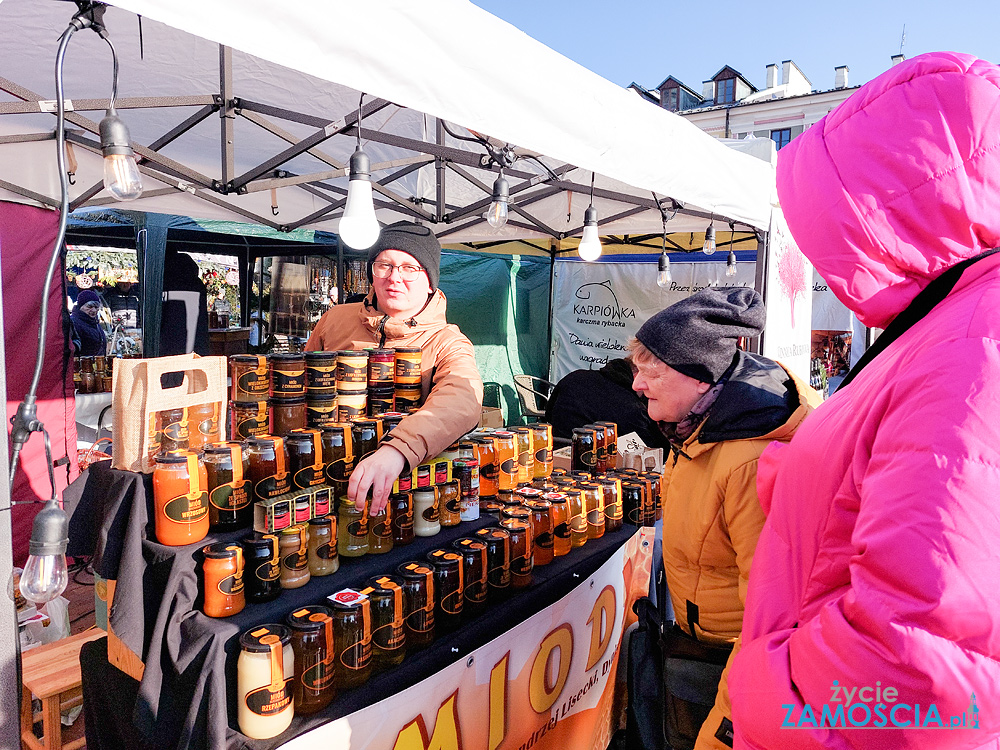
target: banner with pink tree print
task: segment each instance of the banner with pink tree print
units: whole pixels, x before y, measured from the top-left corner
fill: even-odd
[[[798,248],[779,209],[773,209],[766,253],[766,271],[764,287],[764,297],[767,314],[762,343],[763,354],[779,362],[808,382],[810,367],[811,335],[811,292],[813,273],[812,265]]]

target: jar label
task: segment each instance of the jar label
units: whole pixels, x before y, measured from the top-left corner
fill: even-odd
[[[336,365],[329,366],[307,365],[306,372],[308,388],[334,388],[336,384]]]
[[[257,499],[266,499],[273,498],[286,493],[290,491],[290,478],[288,472],[284,472],[272,476],[266,477],[256,484],[254,488]]]
[[[514,458],[513,457],[503,460],[500,466],[500,472],[509,475],[513,475],[517,473],[517,465]]]
[[[513,575],[517,575],[521,576],[531,574],[533,567],[533,561],[531,557],[523,556],[512,558],[510,565],[510,571]]]
[[[218,590],[224,595],[233,595],[241,593],[244,589],[242,570],[237,573],[223,578],[218,584]]]
[[[362,518],[348,523],[346,530],[349,535],[355,537],[367,537],[368,533],[368,518]]]
[[[272,370],[272,387],[273,395],[300,395],[304,393],[305,385],[305,369],[301,370],[290,370],[284,371],[276,370]]]
[[[346,481],[351,468],[351,463],[349,459],[345,458],[339,458],[326,464],[324,470],[328,483],[333,483],[339,481]]]
[[[321,488],[314,493],[313,498],[313,517],[319,517],[326,516],[330,510],[330,488]]]
[[[377,522],[372,524],[371,530],[371,534],[378,538],[387,539],[392,538],[392,528],[387,518],[382,517]]]
[[[392,383],[394,379],[394,361],[386,361],[382,362],[370,358],[369,363],[369,371],[368,378],[370,382],[377,382]]]
[[[202,436],[211,437],[217,437],[219,432],[218,425],[218,415],[204,420],[198,424],[198,431]]]
[[[442,611],[449,614],[461,614],[463,605],[463,591],[459,588],[445,595],[440,602]]]
[[[297,488],[304,489],[323,484],[325,479],[322,467],[314,466],[308,466],[296,472],[294,476],[294,483]]]
[[[552,455],[551,450],[547,447],[542,447],[537,450],[534,457],[536,462],[546,464],[552,461]]]
[[[371,636],[369,632],[366,637],[345,648],[340,655],[340,661],[343,666],[348,669],[354,671],[365,669],[370,663],[372,653],[371,648]]]
[[[189,427],[186,421],[170,423],[164,427],[162,431],[164,438],[174,441],[179,441],[188,440],[189,436]]]
[[[535,545],[544,549],[552,548],[553,542],[553,535],[548,531],[543,531],[536,536],[534,540]]]
[[[215,507],[221,510],[236,511],[243,509],[250,503],[250,483],[247,479],[239,482],[227,483],[213,489],[209,495],[209,502]]]
[[[389,651],[395,650],[401,648],[405,643],[405,631],[402,625],[402,621],[395,620],[373,630],[372,638],[374,645],[382,650]]]
[[[395,360],[395,381],[400,383],[407,382],[411,382],[419,379],[421,375],[421,361],[419,355],[413,360],[408,360],[397,356]]]
[[[163,513],[170,521],[181,523],[195,523],[203,519],[208,514],[208,492],[203,491],[199,492],[193,492],[173,498],[165,503],[163,507]]]
[[[316,555],[319,559],[328,560],[338,559],[337,543],[335,539],[330,542],[319,545],[316,550]]]
[[[568,539],[570,536],[570,527],[568,523],[563,522],[556,525],[554,531],[554,536],[564,539]]]
[[[450,499],[445,502],[445,507],[449,513],[453,514],[457,514],[461,512],[462,506],[460,498],[456,497]]]
[[[260,580],[270,582],[278,579],[280,575],[280,569],[277,560],[270,560],[261,564],[256,568],[255,575]]]
[[[307,554],[297,550],[284,556],[282,559],[282,566],[289,570],[304,570],[307,566]]]
[[[422,511],[421,516],[423,519],[429,522],[437,522],[439,519],[439,509],[435,503]]]
[[[592,449],[588,451],[584,451],[577,455],[580,464],[585,467],[594,467],[596,463],[596,458],[595,453]]]
[[[474,604],[480,604],[485,602],[487,598],[487,585],[485,575],[479,580],[466,584],[464,591],[466,600]]]
[[[282,688],[277,691],[272,691],[268,685],[249,692],[244,699],[248,709],[255,714],[262,716],[273,716],[290,707],[293,696],[293,678],[286,678],[284,682]]]
[[[330,686],[334,677],[334,673],[326,663],[320,661],[303,671],[301,678],[302,685],[306,688],[312,690],[323,690]]]
[[[237,390],[256,396],[268,394],[270,385],[266,367],[260,369],[252,370],[244,373],[237,378]]]
[[[494,462],[490,463],[485,463],[480,466],[480,477],[490,481],[496,481],[499,474],[499,466]]]

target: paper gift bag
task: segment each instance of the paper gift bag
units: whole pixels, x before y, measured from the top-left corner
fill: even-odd
[[[191,354],[149,359],[125,359],[116,361],[113,373],[113,390],[112,412],[114,421],[113,468],[141,472],[150,472],[154,467],[150,456],[159,449],[156,443],[157,412],[214,403],[219,403],[220,441],[225,439],[227,395],[227,366],[225,357],[201,357]]]

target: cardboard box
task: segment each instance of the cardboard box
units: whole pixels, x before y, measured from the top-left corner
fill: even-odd
[[[504,425],[503,414],[501,409],[496,407],[483,407],[479,427],[484,428],[501,429]]]
[[[276,497],[258,500],[254,506],[254,529],[261,533],[275,533],[291,526],[294,509],[294,495],[287,493]]]
[[[553,468],[561,469],[568,472],[572,470],[572,446],[567,446],[553,451]]]

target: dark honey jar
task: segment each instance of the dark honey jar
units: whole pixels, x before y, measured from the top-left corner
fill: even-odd
[[[228,358],[230,382],[230,400],[234,402],[256,402],[266,400],[269,394],[270,386],[269,372],[266,357],[258,355],[233,355]]]
[[[230,402],[229,419],[230,428],[228,433],[231,440],[245,440],[249,438],[270,434],[268,404],[266,400],[257,402]]]
[[[332,612],[326,607],[319,605],[308,605],[293,611],[286,619],[292,638],[291,642],[295,663],[295,676],[293,694],[295,714],[311,714],[327,706],[334,696],[333,648],[334,644]]]
[[[436,597],[435,614],[435,627],[444,632],[452,632],[460,626],[464,602],[463,563],[463,556],[454,551],[442,549],[436,549],[427,554],[427,558],[434,570],[434,580]]]
[[[391,494],[389,498],[390,518],[392,530],[393,545],[403,545],[410,544],[414,539],[414,521],[412,495],[409,491]]]
[[[372,628],[370,602],[367,596],[351,589],[345,589],[327,598],[333,612],[334,656],[334,684],[342,688],[353,688],[364,684],[371,675],[372,639]]]
[[[304,490],[312,488],[325,483],[323,455],[323,449],[320,430],[314,429],[301,429],[291,432],[286,436],[285,441],[289,459],[289,471],[292,476],[292,487]]]
[[[291,479],[288,469],[288,458],[283,438],[270,436],[249,439],[247,449],[250,462],[250,478],[252,482],[255,498],[260,500],[273,498],[289,492],[291,488]]]
[[[307,426],[311,428],[320,428],[329,424],[337,423],[338,417],[338,407],[336,394],[328,396],[312,396],[311,392],[307,395],[306,406],[306,412]]]
[[[244,580],[245,598],[248,603],[264,603],[277,598],[281,592],[279,544],[277,534],[256,535],[240,540],[244,553]]]
[[[307,428],[306,401],[304,397],[288,398],[282,398],[274,397],[269,400],[271,419],[272,434],[284,437],[294,430]]]
[[[456,540],[452,545],[463,557],[464,598],[467,616],[477,614],[486,605],[488,594],[487,571],[487,548],[485,543],[481,540],[469,537]]]
[[[215,531],[230,531],[250,526],[253,520],[253,494],[249,474],[250,461],[243,444],[238,442],[210,445],[205,447],[203,459],[205,465],[208,484],[209,514],[210,530]]]
[[[353,459],[353,465],[357,466],[363,459],[375,452],[378,447],[378,425],[375,420],[363,419],[357,419],[352,423]]]
[[[306,392],[305,373],[305,356],[300,353],[278,353],[269,355],[271,390],[271,396],[281,398],[304,397]]]
[[[597,437],[594,429],[582,428],[573,428],[572,433],[572,467],[573,471],[593,472],[596,466],[598,445],[597,444]]]
[[[433,568],[426,563],[411,561],[398,566],[396,571],[402,581],[404,599],[406,643],[409,651],[414,651],[427,646],[433,642],[435,634],[435,589]]]
[[[487,544],[487,574],[490,598],[500,599],[507,596],[511,582],[510,562],[511,558],[510,534],[507,530],[496,527],[488,527],[477,530],[475,537]]]
[[[523,588],[529,586],[532,580],[533,562],[533,545],[530,522],[519,518],[504,518],[501,522],[501,527],[509,533],[510,539],[511,556],[510,560],[511,584],[513,588]]]
[[[349,475],[353,467],[353,454],[351,425],[346,423],[336,423],[320,428],[323,453],[324,471],[327,483],[334,487],[335,501],[346,492]]]
[[[406,655],[405,609],[403,587],[403,580],[396,576],[382,575],[371,578],[360,592],[368,595],[371,603],[373,667],[377,672],[399,665]]]

